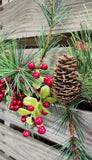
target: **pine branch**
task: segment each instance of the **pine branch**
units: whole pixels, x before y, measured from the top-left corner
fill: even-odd
[[[45,41],[44,38],[43,32],[44,33],[42,30],[42,38],[44,41],[42,43],[43,49],[41,55],[40,62],[39,62],[37,67],[39,68],[41,64],[42,63],[44,58],[46,57],[46,53],[49,49],[57,44],[60,39],[58,39],[62,37],[61,36],[56,40],[53,42],[53,45],[49,44],[51,43],[52,35],[53,28],[59,23],[61,23],[63,19],[65,19],[70,12],[70,10],[66,11],[62,8],[64,8],[64,2],[63,0],[61,1],[57,0],[53,0],[48,2],[50,4],[48,5],[47,5],[40,0],[39,0],[39,4],[48,22],[49,26],[49,32],[47,37]],[[61,13],[61,12],[63,9],[64,11]]]

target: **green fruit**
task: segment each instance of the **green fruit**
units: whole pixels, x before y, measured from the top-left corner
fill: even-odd
[[[41,93],[40,94],[42,99],[43,99],[50,95],[50,87],[46,85],[41,88]]]
[[[35,107],[36,107],[38,103],[36,99],[37,98],[29,97],[25,97],[23,101],[24,105],[28,106],[31,105]]]

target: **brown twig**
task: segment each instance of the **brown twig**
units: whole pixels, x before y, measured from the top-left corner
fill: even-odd
[[[68,121],[69,121],[69,129],[71,138],[75,138],[75,130],[73,122],[70,118]],[[74,141],[73,143],[73,146],[72,151],[75,151],[73,150],[77,151],[76,145]],[[75,153],[75,160],[79,160],[79,157],[77,153]]]
[[[69,129],[70,134],[71,138],[75,138],[75,131],[74,124],[72,120],[72,115],[70,115],[70,111],[68,111],[69,115],[68,123]],[[73,144],[72,142],[73,146],[72,151],[78,151],[76,147],[76,145],[74,141],[73,140]],[[79,160],[79,156],[76,152],[75,155],[75,160]],[[69,108],[65,106],[66,110],[67,109]]]
[[[40,57],[40,62],[38,63],[37,68],[39,68],[41,64],[42,63],[44,58],[45,58],[47,49],[48,49],[49,45],[51,41],[51,37],[53,28],[53,17],[51,15],[50,19],[51,18],[50,24],[51,24],[50,28],[49,33],[46,40],[46,46],[44,50],[43,51],[41,59]],[[50,10],[49,8],[51,14],[51,2],[50,4]]]

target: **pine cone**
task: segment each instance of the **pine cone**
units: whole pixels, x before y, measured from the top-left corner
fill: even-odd
[[[52,86],[53,92],[53,96],[58,99],[58,100],[61,104],[66,105],[76,99],[80,94],[80,83],[78,81],[78,77],[76,73],[76,72],[78,69],[76,60],[70,55],[69,55],[66,54],[61,57],[59,57],[58,62],[54,71],[53,84],[53,88]]]

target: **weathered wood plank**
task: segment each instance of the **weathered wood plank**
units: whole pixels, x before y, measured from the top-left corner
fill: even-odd
[[[32,1],[28,0],[13,0],[12,2],[2,7],[4,7],[4,8],[2,12],[0,14],[0,25],[3,25],[5,30],[8,32],[13,31],[11,30],[16,30],[15,34],[12,35],[11,38],[15,37],[17,38],[32,37],[40,35],[40,25],[45,26],[46,35],[48,32],[48,25],[46,20],[36,0]],[[71,8],[72,10],[71,14],[63,21],[63,27],[61,24],[54,28],[53,33],[66,33],[72,31],[72,32],[81,30],[80,25],[80,19],[81,17],[83,22],[84,20],[83,15],[85,15],[87,19],[88,18],[85,10],[83,5],[85,4],[90,14],[91,17],[92,13],[92,1],[90,0],[81,0],[77,1],[73,0],[66,0],[66,9]],[[88,20],[89,26],[90,24],[89,18]]]
[[[66,53],[68,54],[69,50],[67,46],[67,48],[63,47],[59,48],[61,47],[54,49],[48,56],[48,53],[45,59],[44,57],[44,63],[47,63],[48,65],[48,67],[52,67],[52,72],[54,67],[55,67],[55,63],[56,64],[59,57]],[[24,55],[28,56],[26,55],[28,55],[29,58],[30,56],[35,55],[34,59],[35,57],[39,63],[40,57],[40,53],[37,57],[36,53],[39,53],[39,49],[25,49],[24,51]]]
[[[29,138],[25,138],[21,135],[23,134],[17,131],[14,131],[14,130],[1,124],[0,125],[0,150],[2,150],[8,155],[14,158],[16,159],[14,160],[26,160],[24,159],[29,160],[52,160],[53,158],[54,157],[58,155],[56,150],[52,148],[49,148],[49,146],[44,144],[44,143],[39,142],[38,140],[33,140],[30,136]]]
[[[7,160],[7,158],[6,158],[1,155],[0,156],[0,160]]]
[[[60,132],[56,134],[55,135],[57,126],[52,128],[53,124],[58,117],[57,117],[53,115],[49,115],[47,116],[48,126],[46,126],[47,133],[46,131],[45,135],[43,135],[41,136],[48,140],[53,142],[56,143],[63,145],[64,141],[68,139],[70,137],[69,132],[70,131],[66,130],[65,134],[61,134]],[[85,139],[85,144],[88,150],[92,153],[92,124],[91,126],[92,118],[92,112],[82,111],[76,111],[79,112],[79,113],[83,119],[84,119],[82,128],[84,133]],[[23,128],[23,124],[20,119],[21,118],[17,118],[15,114],[14,116],[14,113],[10,112],[7,113],[6,109],[6,105],[2,103],[0,105],[0,115],[1,119],[2,119],[7,122],[8,121],[9,123],[19,127]],[[34,133],[37,133],[37,129],[36,130],[35,128]],[[3,107],[3,112],[2,110]]]
[[[14,158],[7,156],[4,152],[0,150],[0,160],[16,160]]]

